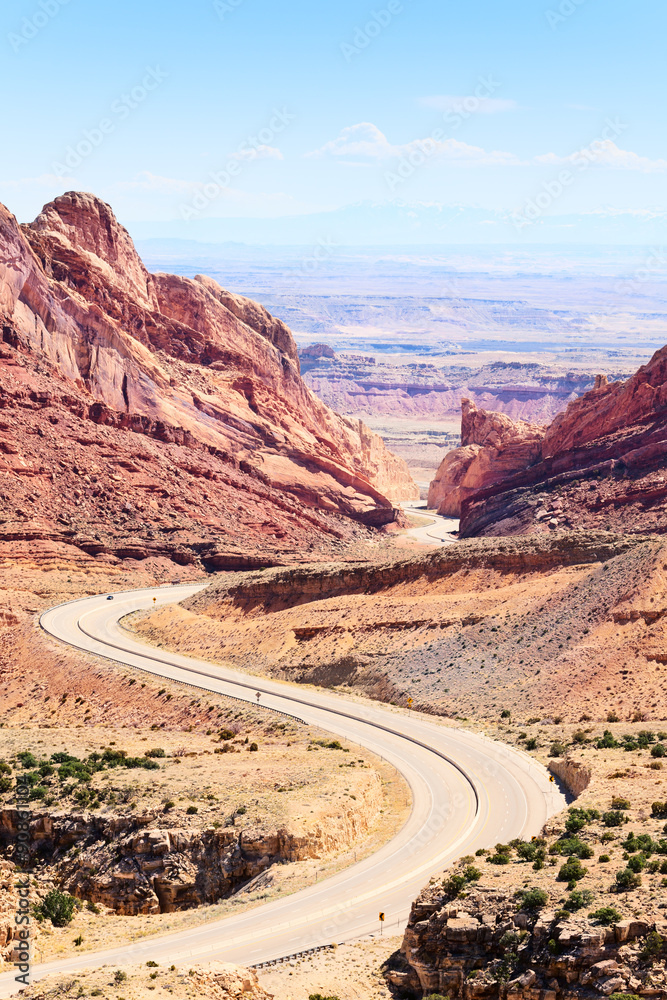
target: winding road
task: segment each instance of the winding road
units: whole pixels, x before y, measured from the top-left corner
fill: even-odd
[[[46,611],[40,619],[44,631],[74,647],[159,676],[253,703],[259,691],[261,706],[280,711],[366,747],[394,765],[410,784],[413,801],[412,814],[398,834],[375,854],[314,886],[239,915],[125,946],[33,966],[32,981],[54,972],[72,972],[105,964],[117,965],[155,960],[161,963],[230,961],[249,966],[329,943],[346,941],[379,931],[378,913],[385,912],[388,931],[404,926],[413,900],[432,875],[461,855],[517,837],[536,835],[549,817],[562,809],[566,802],[544,769],[527,755],[488,739],[380,704],[370,704],[329,692],[257,677],[147,646],[137,641],[120,623],[132,611],[180,601],[202,588],[200,584],[120,593],[108,602],[106,595],[81,599]],[[0,976],[0,996],[9,996],[18,991],[12,975]]]

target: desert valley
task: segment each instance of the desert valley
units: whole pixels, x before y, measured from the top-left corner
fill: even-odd
[[[285,320],[211,276],[150,272],[109,205],[92,195],[70,192],[47,204],[33,223],[20,225],[8,209],[0,208],[0,540],[2,724],[0,728],[0,989],[10,996],[27,953],[40,975],[19,985],[26,1000],[61,997],[340,1000],[367,998],[667,999],[667,546],[667,346],[646,344],[565,360],[556,347],[542,361],[505,349],[414,361],[356,349],[337,324],[299,346]],[[250,969],[179,944],[219,927],[218,950],[236,926],[264,927],[262,913],[285,912],[314,893],[356,892],[352,878],[395,850],[426,861],[406,888],[411,911],[387,893],[387,925],[356,933],[312,906],[312,932],[281,952],[269,943]],[[45,615],[49,608],[96,596],[89,606],[107,630],[77,639]],[[390,741],[403,736],[440,761],[409,765]],[[470,755],[466,791],[442,744]],[[387,733],[387,746],[364,735],[371,724]],[[26,897],[27,936],[14,918]],[[436,828],[422,811],[445,809]],[[140,590],[136,606],[121,595]]]

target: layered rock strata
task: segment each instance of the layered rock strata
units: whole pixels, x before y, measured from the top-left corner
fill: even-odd
[[[142,458],[146,438],[183,450],[181,464],[190,467],[196,478],[246,480],[229,484],[242,501],[245,490],[274,493],[266,498],[269,507],[293,507],[292,517],[308,521],[314,510],[378,527],[395,519],[394,503],[418,496],[404,462],[389,453],[381,440],[358,421],[340,417],[317,399],[301,380],[296,346],[288,328],[254,302],[226,291],[205,275],[194,279],[147,273],[126,230],[116,220],[109,206],[91,195],[70,192],[46,206],[35,222],[21,227],[7,210],[0,206],[0,328],[2,332],[0,398],[7,417],[1,429],[0,473],[11,491],[27,480],[37,500],[59,473],[57,439],[76,422],[75,436],[87,447],[86,438],[109,448],[106,459],[115,459],[114,447],[127,454],[118,457],[133,467],[119,470],[120,482],[153,473]],[[22,426],[21,409],[40,411],[42,433],[60,425],[50,457],[32,455],[30,435],[41,431]],[[75,463],[84,475],[101,475],[93,472],[77,456]],[[212,494],[210,516],[220,512]]]
[[[452,902],[442,896],[442,885],[426,888],[413,906],[402,949],[402,958],[396,958],[387,972],[388,980],[403,991],[411,990],[421,996],[434,993],[449,997],[542,1000],[603,996],[622,992],[664,1000],[667,996],[667,978],[661,958],[667,957],[667,922],[651,922],[640,919],[621,920],[607,927],[574,913],[566,918],[554,910],[531,911],[518,909],[516,899],[503,892],[490,889],[472,890],[466,899]],[[643,947],[652,932],[662,941],[661,952],[648,962],[642,956]]]

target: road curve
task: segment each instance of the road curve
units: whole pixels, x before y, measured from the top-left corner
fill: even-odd
[[[454,544],[456,540],[451,533],[459,530],[459,519],[446,518],[416,503],[404,503],[401,508],[407,513],[411,513],[419,517],[429,519],[427,524],[406,530],[405,534],[425,544],[436,545],[447,545]]]
[[[565,801],[543,768],[525,754],[487,739],[379,704],[369,705],[332,693],[261,678],[143,645],[124,629],[119,620],[134,610],[181,601],[202,587],[192,585],[119,593],[109,602],[105,595],[77,600],[43,613],[40,624],[48,634],[77,648],[159,676],[254,703],[259,691],[261,706],[283,712],[363,746],[385,758],[402,773],[412,790],[413,808],[408,821],[395,837],[374,855],[318,884],[240,915],[126,946],[33,966],[32,981],[54,972],[66,973],[107,964],[225,960],[249,966],[329,943],[345,941],[378,931],[378,911],[386,913],[386,928],[394,932],[406,922],[412,901],[430,877],[463,854],[517,837],[537,834],[546,820],[563,807]],[[12,975],[0,976],[0,997],[18,992]]]

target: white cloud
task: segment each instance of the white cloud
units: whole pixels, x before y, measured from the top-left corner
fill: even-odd
[[[420,154],[431,161],[470,165],[516,165],[521,162],[514,154],[500,151],[489,152],[480,147],[473,146],[453,139],[436,140],[430,137],[394,146],[373,123],[363,122],[343,129],[337,138],[327,143],[319,149],[305,154],[308,158],[326,158],[366,165],[375,162],[401,159],[415,153]]]
[[[516,100],[488,98],[481,98],[471,95],[467,96],[445,95],[435,95],[420,98],[418,102],[420,106],[440,111],[447,111],[465,115],[474,114],[491,114],[502,113],[516,110],[518,106]]]
[[[583,166],[582,158],[592,164],[623,170],[639,171],[644,173],[663,172],[667,170],[667,160],[661,159],[654,160],[620,148],[611,140],[596,140],[591,145],[565,157],[561,157],[554,153],[548,153],[535,157],[535,162],[540,164],[553,165],[568,164],[578,167]]]
[[[241,161],[249,161],[259,159],[267,159],[284,160],[282,152],[277,148],[266,145],[260,145],[256,147],[244,149],[230,155],[229,159],[235,159]]]
[[[44,174],[37,177],[31,177],[14,180],[4,180],[0,181],[0,189],[5,188],[10,188],[14,190],[37,188],[38,189],[46,188],[50,189],[54,188],[64,191],[69,184],[76,184],[76,178],[68,176],[60,176],[53,174]]]

